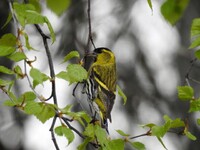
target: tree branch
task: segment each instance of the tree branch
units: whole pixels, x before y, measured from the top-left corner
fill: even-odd
[[[90,0],[88,0],[88,7],[87,11],[88,17],[88,28],[89,32],[88,36],[87,49],[88,50],[85,50],[86,55],[88,52],[90,41],[95,49],[96,48],[94,42],[93,43],[92,31],[91,22],[90,9],[91,11],[90,3],[91,5]]]

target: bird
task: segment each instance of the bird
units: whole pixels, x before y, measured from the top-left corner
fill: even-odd
[[[107,120],[111,121],[112,123],[111,113],[115,101],[116,93],[116,82],[117,78],[116,71],[116,65],[115,56],[113,52],[109,49],[104,47],[98,47],[100,48],[95,48],[91,54],[86,55],[85,60],[85,65],[86,63],[87,57],[88,57],[92,58],[88,64],[87,68],[88,72],[88,79],[86,82],[86,95],[87,93],[89,99],[96,104],[99,110],[99,115],[101,119],[101,126],[107,130],[108,126],[108,124]]]

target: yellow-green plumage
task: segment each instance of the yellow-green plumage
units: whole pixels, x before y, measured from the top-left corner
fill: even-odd
[[[103,122],[103,123],[107,123],[107,119],[109,119],[111,123],[111,112],[114,104],[116,87],[116,66],[115,57],[114,55],[109,49],[105,48],[97,48],[99,49],[95,49],[93,54],[95,58],[94,62],[91,65],[88,72],[89,76],[89,79],[93,81],[95,85],[96,91],[96,95],[93,100],[97,105],[99,108]]]

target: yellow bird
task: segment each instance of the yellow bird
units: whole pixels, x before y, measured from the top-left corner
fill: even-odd
[[[112,121],[111,117],[111,113],[114,103],[115,99],[116,85],[116,66],[115,57],[112,51],[107,48],[101,47],[100,48],[96,48],[91,55],[89,54],[93,59],[92,63],[89,64],[88,73],[88,80],[86,84],[87,94],[90,100],[91,100],[96,103],[98,107],[100,112],[100,116],[102,120],[101,124],[103,128],[104,126],[107,130],[107,119],[109,119],[111,123]]]

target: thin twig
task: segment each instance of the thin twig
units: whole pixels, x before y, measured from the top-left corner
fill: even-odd
[[[88,51],[90,42],[91,42],[95,50],[95,47],[96,49],[94,42],[93,43],[92,31],[91,22],[90,9],[91,11],[90,3],[91,5],[90,0],[88,0],[88,7],[87,11],[88,17],[88,28],[89,32],[88,37],[87,48],[88,48],[85,52],[87,55]]]
[[[50,96],[47,100],[51,99],[53,97],[54,104],[57,105],[57,101],[56,90],[55,79],[55,75],[53,63],[52,57],[51,55],[47,41],[48,38],[49,40],[49,37],[45,34],[44,33],[41,29],[39,25],[37,24],[34,25],[37,30],[40,34],[43,40],[43,42],[45,49],[49,65],[50,71],[51,80],[52,86],[52,92]]]
[[[51,132],[52,140],[56,149],[57,150],[59,150],[59,147],[56,140],[53,129],[54,129],[55,123],[56,123],[57,115],[55,115],[52,122],[51,126],[49,130]]]
[[[147,131],[146,133],[135,136],[129,138],[129,139],[133,139],[145,136],[147,136],[151,135],[151,130]]]
[[[63,117],[61,117],[62,119],[70,129],[77,133],[80,137],[84,139],[85,138],[77,129],[70,125],[69,120],[67,118]]]

